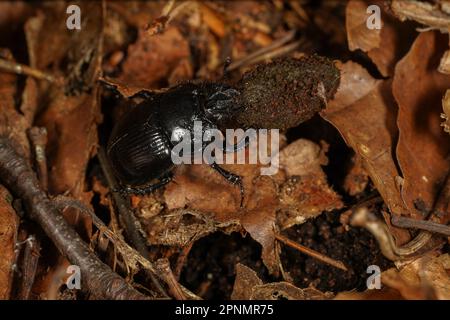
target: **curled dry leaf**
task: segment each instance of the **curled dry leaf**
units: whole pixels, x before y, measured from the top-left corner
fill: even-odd
[[[16,258],[15,249],[17,237],[18,224],[19,222],[16,213],[11,204],[12,198],[8,191],[4,187],[0,185],[0,300],[8,299],[10,294],[12,283],[14,270],[13,266]]]
[[[190,64],[190,56],[189,45],[187,41],[175,26],[169,26],[164,33],[151,36],[146,32],[142,30],[139,33],[137,42],[129,46],[127,57],[122,67],[124,71],[118,79],[129,86],[133,86],[151,88],[158,88],[176,84],[179,81],[191,79],[193,74],[192,67]]]
[[[279,259],[275,247],[274,229],[275,223],[275,213],[278,205],[277,192],[277,181],[284,178],[284,173],[280,171],[273,176],[260,176],[261,164],[228,164],[221,167],[242,177],[245,193],[244,208],[240,209],[240,195],[239,188],[231,184],[207,165],[192,165],[184,167],[179,175],[175,175],[175,182],[168,185],[164,193],[165,201],[169,209],[186,208],[202,212],[209,215],[213,215],[213,219],[220,224],[226,226],[228,231],[231,225],[233,230],[248,231],[252,237],[262,245],[262,258],[271,273],[278,273]],[[248,163],[248,147],[244,152]]]
[[[237,221],[231,221],[223,223],[219,223],[210,216],[191,210],[174,210],[167,213],[159,214],[150,219],[145,220],[144,227],[146,231],[148,242],[151,244],[158,244],[183,247],[201,238],[218,230],[228,233],[234,231],[240,231],[240,227]]]
[[[396,106],[390,91],[391,87],[390,82],[372,78],[364,68],[354,62],[348,62],[342,65],[342,74],[341,85],[334,100],[331,101],[321,115],[338,129],[348,145],[352,147],[361,158],[373,182],[392,212],[397,213],[402,212],[403,206],[399,191],[396,185],[395,179],[399,174],[397,170],[392,152],[397,132],[396,123]]]
[[[115,90],[121,94],[125,98],[130,98],[136,95],[136,94],[144,92],[149,94],[156,93],[160,93],[166,90],[162,89],[150,89],[138,86],[133,85],[125,82],[119,79],[115,79],[107,77],[100,77],[99,80],[109,88]]]
[[[410,300],[425,299],[441,299],[446,300],[450,299],[450,279],[448,275],[450,268],[450,256],[447,254],[436,256],[433,254],[428,254],[398,269],[392,268],[381,273],[381,282],[382,286],[381,290],[367,290],[363,292],[341,292],[335,298],[339,300],[352,299],[360,300],[383,299],[406,299]]]
[[[248,231],[252,238],[262,245],[262,249],[261,258],[271,274],[278,275],[280,263],[279,252],[276,247],[278,245],[275,240],[274,230],[276,229],[275,223],[276,219],[276,209],[279,202],[277,195],[277,186],[270,176],[261,176],[255,179],[247,207],[247,212],[240,219],[242,225],[246,231]]]
[[[237,263],[235,269],[236,275],[232,293],[231,296],[231,300],[248,300],[252,296],[252,292],[254,287],[263,284],[263,281],[258,277],[257,273],[250,268],[240,263]]]
[[[164,196],[169,209],[184,208],[200,211],[213,216],[213,220],[222,225],[228,227],[232,226],[235,231],[244,229],[249,232],[252,237],[262,245],[262,258],[271,273],[278,273],[279,259],[275,247],[274,229],[275,225],[275,214],[278,202],[277,195],[277,186],[272,177],[266,176],[260,176],[260,165],[236,165],[223,165],[224,168],[242,177],[245,193],[244,208],[240,210],[240,193],[238,187],[232,185],[207,165],[194,165],[186,167],[186,171],[175,177],[175,181],[166,188]],[[279,172],[275,177],[283,174]]]
[[[442,117],[445,121],[440,125],[444,128],[444,131],[450,134],[450,89],[448,89],[442,101],[442,106],[443,112],[441,115],[441,119]]]
[[[277,274],[279,266],[279,259],[274,234],[274,229],[285,228],[304,221],[319,214],[323,211],[336,209],[342,206],[339,196],[327,185],[326,177],[320,166],[328,162],[325,154],[326,148],[317,145],[310,141],[301,139],[282,149],[279,155],[281,169],[273,176],[263,176],[260,171],[262,164],[246,164],[222,165],[225,169],[242,177],[245,194],[243,208],[240,208],[240,197],[239,188],[232,185],[207,165],[192,165],[179,168],[173,182],[166,187],[163,196],[168,210],[162,210],[159,200],[155,198],[149,201],[150,197],[145,197],[138,207],[151,243],[167,243],[168,239],[173,243],[182,246],[191,240],[196,239],[216,230],[227,232],[245,230],[262,245],[262,258],[271,273]],[[248,163],[248,147],[245,152]],[[166,234],[169,227],[170,237]],[[281,142],[285,141],[281,136]]]
[[[367,21],[368,15],[367,10],[368,6],[366,1],[350,0],[346,7],[346,23],[347,37],[349,49],[353,51],[359,49],[360,49],[366,52],[380,47],[381,39],[381,29],[372,29],[367,28]]]
[[[448,32],[450,24],[450,14],[437,4],[433,4],[428,2],[412,0],[411,1],[397,0],[393,0],[391,4],[391,8],[394,13],[401,21],[405,21],[407,19],[414,20],[435,29],[439,29],[443,32]]]
[[[103,35],[104,1],[89,2],[81,1],[76,3],[83,13],[82,26],[83,32],[75,32],[66,28],[66,11],[68,4],[64,2],[56,2],[29,19],[25,25],[25,32],[30,66],[65,79],[65,84],[61,85],[40,81],[37,88],[40,112],[35,120],[36,125],[46,127],[48,134],[47,155],[49,170],[49,192],[55,194],[67,192],[86,203],[90,203],[93,193],[84,191],[87,165],[98,143],[97,134],[97,126],[101,119],[99,100],[99,93],[97,80],[100,73],[101,66]],[[60,256],[50,262],[46,260],[39,270],[47,272],[34,284],[33,292],[39,295],[49,292],[53,277],[53,273],[60,269],[67,262]],[[75,225],[88,238],[92,229],[91,221],[87,218],[82,218],[71,209],[63,214],[70,223]]]
[[[382,273],[381,278],[382,283],[387,286],[395,289],[400,292],[405,299],[442,299],[446,300],[450,299],[450,280],[448,273],[450,270],[450,257],[447,253],[438,257],[429,255],[420,258],[412,263],[407,265],[399,270],[394,269],[390,269]]]
[[[12,74],[0,72],[0,130],[1,128],[0,134],[5,134],[11,137],[24,148],[28,149],[29,146],[26,131],[32,121],[29,117],[25,117],[24,115],[17,111],[16,101],[15,97],[18,95],[17,76]],[[29,81],[22,95],[26,98],[29,96],[27,94],[30,90]],[[10,52],[6,50],[4,54],[11,56]],[[29,150],[23,150],[27,152]]]
[[[411,215],[421,217],[432,209],[442,183],[449,171],[450,167],[448,160],[450,149],[450,142],[447,136],[440,127],[441,100],[450,83],[450,77],[439,73],[437,69],[440,57],[447,48],[445,37],[437,32],[426,32],[419,35],[411,48],[410,52],[397,64],[393,85],[393,93],[399,106],[398,120],[399,136],[397,148],[397,156],[404,180],[402,191],[402,197]]]
[[[414,30],[407,24],[401,23],[389,12],[385,10],[384,1],[370,1],[352,0],[347,4],[346,11],[346,21],[347,37],[349,49],[353,51],[359,49],[367,53],[367,54],[375,64],[380,72],[384,76],[393,76],[395,65],[405,53],[403,48],[408,48],[413,39]],[[381,29],[368,29],[367,24],[368,18],[371,13],[367,13],[367,8],[373,4],[377,5],[381,10],[381,17],[382,25]]]
[[[396,125],[397,108],[391,92],[391,81],[381,80],[374,80],[362,66],[352,62],[347,62],[341,66],[342,79],[340,87],[335,97],[321,114],[324,118],[333,124],[339,131],[348,145],[352,147],[361,158],[364,166],[375,186],[392,213],[399,214],[406,210],[401,197],[397,181],[399,176],[393,152],[395,140],[398,133]],[[389,228],[399,245],[409,240],[409,235],[407,231],[394,228]]]
[[[32,6],[28,2],[24,1],[2,1],[0,4],[0,29],[1,39],[2,43],[6,43],[17,42],[17,38],[18,34],[22,31],[21,26],[29,17],[33,12]]]
[[[395,15],[402,21],[404,21],[408,19],[416,21],[427,26],[427,30],[432,29],[437,29],[444,33],[450,34],[450,13],[448,1],[438,1],[437,3],[433,4],[421,1],[410,1],[394,0],[391,4],[391,8]],[[438,70],[444,74],[450,74],[450,50],[443,53]],[[450,37],[447,41],[450,43]]]
[[[314,288],[309,288],[301,289],[287,282],[277,282],[275,283],[270,283],[261,285],[254,288],[252,293],[251,300],[314,300],[325,300],[333,298],[333,294],[329,292],[324,293]]]
[[[327,164],[328,160],[325,154],[327,150],[327,145],[320,146],[306,139],[300,139],[295,141],[283,149],[280,154],[280,167],[286,171],[288,178],[280,187],[280,207],[277,213],[277,224],[280,229],[286,229],[296,224],[300,224],[311,218],[315,217],[325,211],[342,208],[343,205],[338,194],[328,185],[326,176],[321,167]]]
[[[364,166],[362,158],[358,155],[354,155],[351,163],[349,171],[345,178],[344,183],[344,189],[349,195],[354,196],[364,191],[367,186],[369,179],[368,173]]]
[[[442,57],[438,70],[440,72],[444,74],[450,74],[450,50],[447,50]],[[450,43],[450,34],[449,36],[449,45]]]
[[[83,192],[86,167],[97,143],[97,125],[100,120],[100,108],[98,102],[98,86],[96,82],[100,71],[102,51],[103,23],[103,2],[80,2],[78,4],[85,15],[82,33],[72,32],[66,28],[65,22],[66,16],[66,7],[63,3],[59,3],[37,16],[30,19],[25,26],[31,65],[41,70],[46,70],[53,65],[51,72],[64,74],[67,81],[64,87],[56,86],[44,87],[48,84],[41,83],[41,97],[47,97],[48,104],[40,106],[45,110],[37,120],[38,124],[47,128],[49,139],[48,158],[50,167],[49,182],[50,192],[61,193],[70,190],[74,195],[81,196]],[[66,66],[62,71],[55,68],[62,65]]]
[[[263,284],[262,280],[257,275],[253,270],[241,264],[236,264],[236,276],[232,294],[231,297],[232,300],[279,300],[283,299],[294,300],[316,300],[331,299],[334,295],[328,292],[324,293],[312,287],[303,289],[301,289],[287,282],[278,282]]]

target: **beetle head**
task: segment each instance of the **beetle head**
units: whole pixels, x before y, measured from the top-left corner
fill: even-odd
[[[243,109],[242,105],[238,101],[239,91],[234,88],[229,86],[225,84],[210,84],[204,109],[205,115],[207,119],[219,125],[219,126],[229,120],[233,117]]]

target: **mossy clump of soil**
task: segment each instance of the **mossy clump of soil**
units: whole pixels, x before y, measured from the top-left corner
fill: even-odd
[[[339,85],[340,73],[332,60],[318,55],[310,55],[299,59],[289,58],[281,58],[266,64],[261,64],[243,75],[237,86],[240,92],[239,102],[244,108],[235,119],[238,124],[245,127],[262,128],[277,128],[282,130],[294,127],[307,120],[326,106],[326,102],[333,97]]]

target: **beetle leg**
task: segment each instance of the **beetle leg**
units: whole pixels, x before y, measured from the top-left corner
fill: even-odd
[[[222,150],[228,153],[232,152],[236,152],[241,150],[244,149],[249,146],[250,142],[250,139],[246,137],[245,137],[235,144],[231,145],[229,145],[227,141],[225,141],[225,145],[226,145]]]
[[[219,166],[217,163],[213,162],[213,163],[209,165],[228,181],[234,185],[238,185],[240,189],[240,193],[241,197],[240,205],[241,209],[243,207],[244,193],[244,188],[243,186],[241,177],[226,170]]]
[[[132,187],[128,186],[119,190],[118,191],[123,195],[135,194],[136,195],[143,195],[148,194],[160,188],[169,183],[172,179],[172,175],[164,175],[157,183],[146,186],[140,187]]]

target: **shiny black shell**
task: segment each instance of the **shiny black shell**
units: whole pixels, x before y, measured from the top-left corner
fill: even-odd
[[[158,107],[157,101],[146,101],[133,109],[122,118],[114,128],[107,147],[107,154],[115,174],[120,180],[122,184],[133,185],[140,185],[160,176],[165,172],[171,169],[172,165],[170,154],[171,147],[170,140],[162,131],[157,114],[154,109]]]
[[[107,146],[107,154],[115,173],[122,185],[140,185],[147,184],[152,180],[162,176],[173,169],[174,165],[171,158],[171,151],[176,140],[171,141],[173,130],[182,129],[193,130],[194,121],[199,120],[206,125],[205,129],[214,128],[219,119],[223,119],[223,113],[229,113],[227,102],[232,102],[232,95],[237,92],[221,84],[210,83],[204,84],[186,83],[170,89],[166,92],[154,95],[151,99],[147,99],[129,111],[114,127]],[[222,89],[226,94],[218,95]]]

